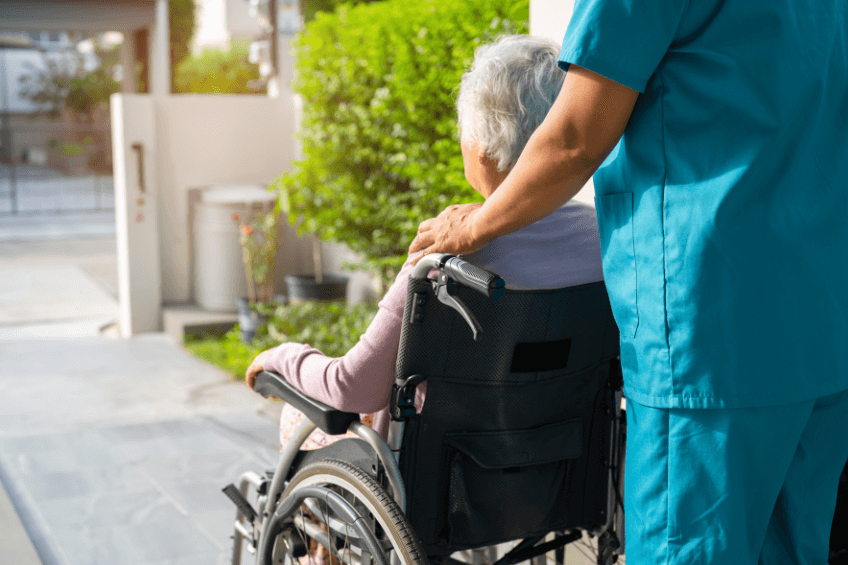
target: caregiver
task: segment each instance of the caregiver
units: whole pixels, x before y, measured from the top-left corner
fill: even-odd
[[[502,185],[485,203],[451,207],[422,225],[409,251],[469,253],[492,239],[535,222],[570,200],[594,173],[605,280],[620,333],[629,431],[625,483],[627,554],[629,565],[825,563],[839,475],[848,455],[848,281],[848,1],[835,0],[577,0],[559,59],[567,74],[558,99]]]

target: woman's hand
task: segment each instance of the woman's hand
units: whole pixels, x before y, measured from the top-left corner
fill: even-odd
[[[259,372],[264,371],[264,365],[272,350],[271,348],[258,354],[248,368],[245,375],[245,381],[251,389],[254,389],[256,378]]]
[[[468,253],[481,249],[487,242],[477,242],[473,233],[473,224],[475,215],[482,205],[481,202],[461,205],[454,205],[447,208],[435,218],[428,219],[420,224],[418,232],[409,249],[410,254],[423,250],[422,254],[411,262],[415,265],[425,255],[436,252],[458,254]]]

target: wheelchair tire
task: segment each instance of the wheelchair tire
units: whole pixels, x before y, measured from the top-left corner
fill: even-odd
[[[298,471],[289,482],[281,496],[281,500],[299,488],[307,486],[336,487],[349,502],[351,496],[369,511],[384,532],[388,540],[404,565],[429,565],[429,562],[412,527],[392,497],[368,474],[359,468],[342,461],[328,459],[307,465]]]

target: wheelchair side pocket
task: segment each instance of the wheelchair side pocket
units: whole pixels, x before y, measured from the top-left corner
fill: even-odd
[[[578,418],[529,430],[495,432],[450,433],[445,435],[448,468],[447,517],[451,545],[473,547],[516,538],[523,532],[547,528],[570,469],[568,460],[580,458],[582,448],[582,422]],[[520,524],[515,520],[515,516],[522,516]]]

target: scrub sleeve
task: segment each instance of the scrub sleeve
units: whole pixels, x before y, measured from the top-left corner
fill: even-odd
[[[578,65],[641,92],[620,143],[594,175],[605,281],[620,334],[629,430],[625,485],[627,556],[633,564],[688,563],[824,563],[839,474],[847,458],[848,366],[848,149],[848,2],[827,0],[577,0],[560,56],[560,66]]]

